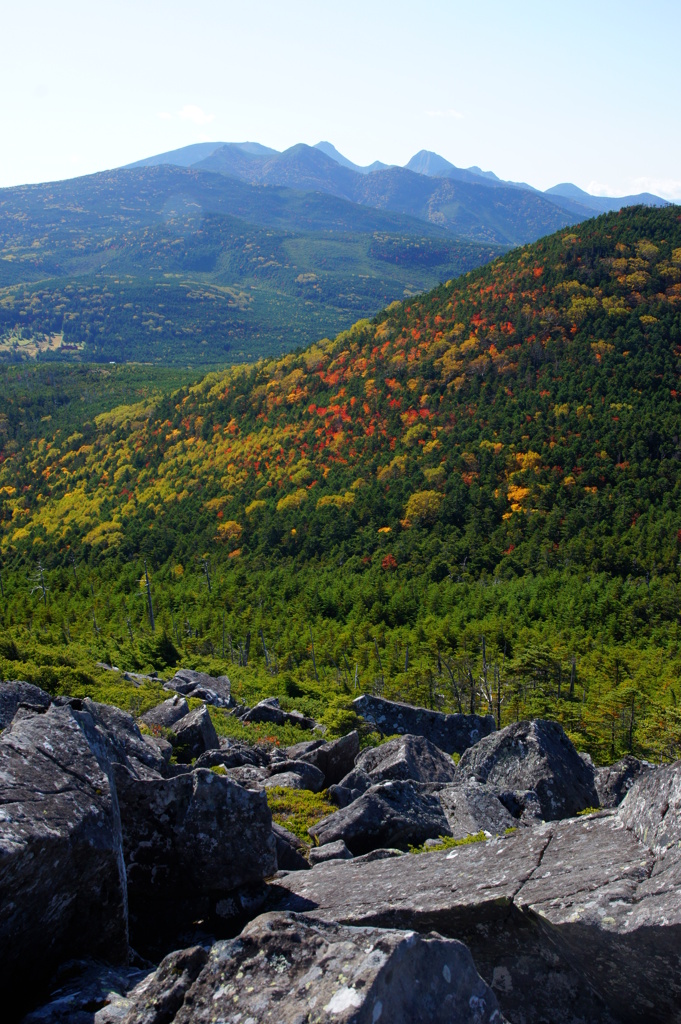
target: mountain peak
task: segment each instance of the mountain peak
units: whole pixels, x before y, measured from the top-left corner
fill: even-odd
[[[366,166],[357,165],[341,154],[332,144],[327,141],[322,141],[312,147],[320,151],[340,165],[356,172],[363,174],[367,174],[377,170],[385,169],[390,166],[380,161],[375,161],[371,164]]]
[[[455,170],[459,170],[453,164],[438,154],[424,149],[415,154],[405,165],[406,168],[416,173],[437,177],[442,176],[446,176],[448,171]]]

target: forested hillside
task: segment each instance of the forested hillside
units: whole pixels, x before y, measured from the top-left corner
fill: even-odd
[[[490,260],[506,247],[458,239],[439,226],[397,213],[376,210],[331,196],[249,184],[215,173],[165,166],[102,173],[68,181],[0,190],[0,361],[40,360],[133,361],[207,367],[277,355],[350,326],[357,319],[374,313],[393,300],[414,294]]]
[[[72,406],[45,423],[29,445],[14,440],[41,391],[20,390],[0,416],[0,505],[5,627],[8,632],[0,674],[12,675],[44,660],[72,679],[84,650],[127,667],[157,667],[187,653],[319,711],[318,702],[341,701],[357,687],[449,708],[494,708],[503,721],[538,713],[562,720],[580,747],[605,760],[628,749],[656,758],[680,756],[679,638],[681,518],[681,214],[671,206],[665,210],[628,209],[564,230],[414,299],[392,304],[377,318],[296,354],[216,373],[170,394],[149,395],[82,420]],[[146,590],[139,590],[146,559],[157,629],[152,637]]]

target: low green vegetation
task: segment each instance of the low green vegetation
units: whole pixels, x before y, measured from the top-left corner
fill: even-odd
[[[169,167],[121,171],[27,189],[5,189],[0,210],[0,362],[142,361],[159,365],[210,366],[247,362],[275,355],[335,334],[391,302],[419,292],[495,257],[505,247],[462,240],[433,225],[322,195],[305,195],[285,189],[265,189],[214,174]]]
[[[681,395],[681,222],[672,206],[664,210],[631,209],[595,219],[526,247],[417,298],[391,305],[376,318],[302,352],[181,382],[147,367],[117,368],[60,367],[51,384],[49,367],[9,369],[0,378],[4,401],[0,417],[0,675],[29,678],[59,692],[108,693],[127,708],[149,706],[161,684],[137,687],[94,667],[96,662],[167,675],[179,664],[231,676],[236,698],[250,705],[269,695],[323,723],[334,736],[357,726],[351,699],[366,691],[444,711],[492,713],[500,725],[531,717],[554,718],[597,763],[610,763],[628,752],[657,761],[681,756],[681,456],[678,403]],[[296,741],[272,729],[251,738]],[[246,729],[232,718],[221,729]]]
[[[300,790],[281,787],[272,787],[267,790],[267,801],[274,820],[307,844],[316,845],[307,831],[328,815],[336,811],[337,807],[329,802],[324,793],[315,794],[307,790]]]
[[[468,835],[461,838],[456,838],[449,836],[440,836],[438,842],[409,847],[410,853],[417,854],[435,852],[439,852],[475,843],[487,841],[488,837],[483,830],[477,833]]]

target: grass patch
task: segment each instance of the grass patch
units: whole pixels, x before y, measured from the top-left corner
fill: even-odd
[[[209,712],[218,736],[222,736],[241,741],[253,745],[257,743],[262,743],[280,747],[285,747],[316,738],[318,734],[313,735],[311,731],[299,728],[288,723],[280,726],[269,723],[245,723],[225,709],[209,706]]]
[[[409,853],[419,854],[432,852],[436,852],[480,842],[485,842],[488,838],[483,830],[479,832],[459,839],[440,835],[438,844],[426,847],[425,844],[420,846],[409,846]]]
[[[577,816],[585,816],[596,813],[600,812],[603,808],[599,807],[589,807],[577,812]]]
[[[267,800],[274,821],[283,826],[307,844],[314,845],[312,838],[308,833],[308,829],[330,814],[337,810],[336,806],[330,803],[324,793],[315,794],[307,790],[299,790],[282,787],[274,787],[267,790]]]

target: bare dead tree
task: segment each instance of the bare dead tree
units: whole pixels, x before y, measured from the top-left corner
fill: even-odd
[[[384,683],[384,676],[377,639],[374,637],[375,652],[379,668],[381,684],[382,686]]]
[[[208,557],[202,557],[201,562],[202,570],[204,574],[209,594],[211,593],[211,587],[210,566]]]
[[[489,681],[489,666],[486,656],[486,642],[483,634],[482,641],[482,668],[479,681],[480,685],[480,693],[483,699],[487,701],[490,714],[494,715],[494,702],[491,684]]]
[[[265,659],[266,667],[270,670],[270,657],[267,648],[262,628],[260,628],[259,633],[263,649]]]
[[[152,633],[155,631],[155,624],[152,601],[151,589],[147,566],[146,558],[144,561],[144,575],[149,616]]]
[[[315,654],[314,641],[312,631],[310,626],[309,629],[311,644],[311,653],[315,680],[319,681],[317,670]]]
[[[40,591],[42,600],[45,606],[47,605],[47,591],[48,589],[45,584],[44,575],[44,571],[40,560],[38,562],[38,567],[31,577],[31,581],[35,584],[31,590],[31,594],[37,591]]]
[[[450,678],[452,690],[456,699],[459,713],[463,714],[463,709],[460,690],[456,680],[455,679],[453,670],[451,664],[445,659],[443,659],[444,664],[447,669]]]
[[[469,685],[470,707],[470,713],[471,715],[475,714],[475,707],[476,689],[475,680],[469,663],[467,666],[467,672]]]

